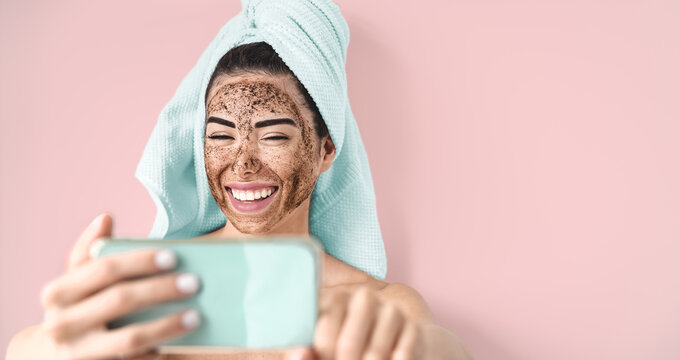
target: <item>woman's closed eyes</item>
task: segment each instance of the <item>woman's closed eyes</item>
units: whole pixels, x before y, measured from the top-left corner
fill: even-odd
[[[268,136],[263,138],[263,140],[288,140],[289,138],[288,136],[282,135],[271,135],[273,136]]]
[[[214,139],[219,139],[226,140],[230,139],[233,140],[235,139],[231,136],[225,135],[212,135],[214,136],[210,136],[207,138]]]
[[[270,136],[267,136],[261,139],[263,140],[274,141],[283,140],[287,140],[291,139],[288,136],[284,135],[274,135]],[[234,137],[227,135],[211,135],[213,136],[208,136],[209,139],[224,140],[235,140]]]

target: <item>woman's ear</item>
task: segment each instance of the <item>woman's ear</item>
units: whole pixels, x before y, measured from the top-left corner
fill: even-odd
[[[335,146],[330,136],[331,135],[326,135],[321,141],[321,150],[320,148],[321,156],[321,162],[320,173],[324,172],[330,168],[334,160],[335,154]]]

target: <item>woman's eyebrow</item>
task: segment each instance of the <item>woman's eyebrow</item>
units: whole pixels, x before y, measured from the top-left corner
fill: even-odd
[[[292,119],[288,118],[281,118],[277,119],[272,119],[260,121],[254,124],[254,128],[259,128],[276,125],[282,124],[286,124],[291,125],[297,127],[297,124]],[[208,117],[207,123],[211,123],[211,122],[234,128],[235,128],[235,124],[233,122],[214,116]]]
[[[210,117],[209,117],[206,123],[212,123],[210,122],[216,123],[233,128],[235,128],[235,124],[233,122],[220,118],[212,116]]]
[[[286,124],[291,125],[297,127],[297,125],[292,119],[286,118],[281,118],[279,119],[272,119],[260,121],[255,123],[254,126],[255,128],[259,128],[276,125],[282,124]]]

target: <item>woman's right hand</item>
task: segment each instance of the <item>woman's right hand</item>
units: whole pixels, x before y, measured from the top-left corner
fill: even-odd
[[[9,345],[6,359],[116,359],[123,358],[150,359],[155,356],[155,346],[164,341],[187,333],[196,328],[201,321],[198,313],[191,309],[147,322],[133,324],[110,330],[105,326],[107,322],[141,308],[162,302],[193,296],[200,286],[196,276],[188,274],[164,273],[176,265],[175,255],[167,249],[149,249],[111,255],[96,259],[89,259],[89,248],[98,238],[111,236],[112,220],[108,214],[102,214],[96,218],[80,236],[68,259],[67,272],[43,287],[42,300],[45,316],[43,323],[27,329],[16,335]]]

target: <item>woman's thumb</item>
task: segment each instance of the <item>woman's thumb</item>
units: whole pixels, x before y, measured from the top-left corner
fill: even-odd
[[[106,213],[104,213],[97,216],[87,227],[81,234],[78,239],[69,256],[67,264],[67,270],[70,270],[86,262],[90,259],[89,250],[90,252],[90,247],[98,238],[105,237],[110,237],[112,233],[112,219],[110,215]]]

